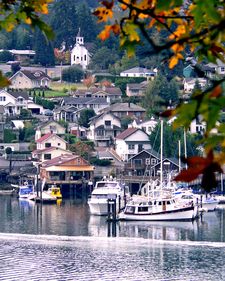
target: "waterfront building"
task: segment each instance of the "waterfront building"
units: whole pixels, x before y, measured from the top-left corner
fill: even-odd
[[[42,180],[46,179],[46,184],[70,185],[74,185],[80,184],[78,185],[86,184],[93,178],[94,166],[90,165],[85,159],[78,155],[73,155],[65,154],[47,161],[43,162],[40,169],[40,176]]]

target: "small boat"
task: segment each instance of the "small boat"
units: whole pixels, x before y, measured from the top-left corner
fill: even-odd
[[[12,185],[10,186],[14,187],[18,189],[18,197],[21,198],[25,199],[28,198],[31,193],[33,193],[34,188],[33,183],[29,181],[25,181],[22,185]]]
[[[108,179],[104,178],[103,180],[99,181],[96,182],[94,189],[91,194],[91,196],[88,201],[89,209],[90,209],[90,213],[96,215],[107,215],[108,213],[108,208],[109,200],[115,200],[116,206],[116,213],[118,213],[121,209],[125,207],[127,199],[130,197],[129,188],[115,179],[109,178],[111,179]]]
[[[41,191],[43,192],[39,192],[38,196],[36,192],[31,193],[28,197],[27,199],[33,201],[37,203],[57,203],[57,198],[54,196],[50,194],[45,191]]]
[[[176,202],[175,198],[171,197],[164,197],[150,198],[144,197],[146,198],[141,198],[132,200],[127,204],[123,212],[118,215],[119,220],[125,220],[148,221],[190,221],[195,219],[198,215],[198,210],[197,206],[192,205],[188,204],[182,205]]]
[[[46,193],[51,195],[55,197],[57,198],[55,199],[62,199],[62,196],[60,188],[54,185],[50,187],[50,189],[49,187],[47,191],[45,191]]]

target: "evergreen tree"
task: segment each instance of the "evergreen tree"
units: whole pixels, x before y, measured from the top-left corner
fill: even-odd
[[[35,34],[35,43],[34,48],[36,53],[35,56],[35,63],[40,64],[47,67],[49,66],[53,66],[55,65],[55,61],[53,47],[51,42],[46,40],[46,39],[42,33],[40,32],[42,31],[37,30]]]

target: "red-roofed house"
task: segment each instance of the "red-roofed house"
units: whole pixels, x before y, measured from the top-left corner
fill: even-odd
[[[117,136],[116,139],[116,153],[121,157],[123,161],[128,161],[129,158],[135,155],[144,149],[151,149],[151,147],[148,134],[143,131],[143,130],[136,128],[128,128]]]
[[[66,150],[66,148],[67,142],[63,139],[55,134],[52,134],[51,132],[46,134],[40,138],[36,140],[37,148],[37,150],[40,150],[51,147],[59,147],[65,150]]]

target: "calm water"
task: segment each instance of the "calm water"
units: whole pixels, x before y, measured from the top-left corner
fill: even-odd
[[[2,196],[0,200],[0,280],[33,280],[37,281],[48,280],[56,281],[79,280],[106,280],[143,281],[147,280],[184,281],[225,280],[225,270],[224,266],[225,256],[225,208],[209,213],[205,213],[203,217],[194,223],[188,222],[149,223],[143,222],[120,222],[115,225],[107,224],[104,218],[89,215],[88,206],[84,203],[79,203],[72,200],[63,201],[61,205],[40,205],[22,201],[12,197]]]

